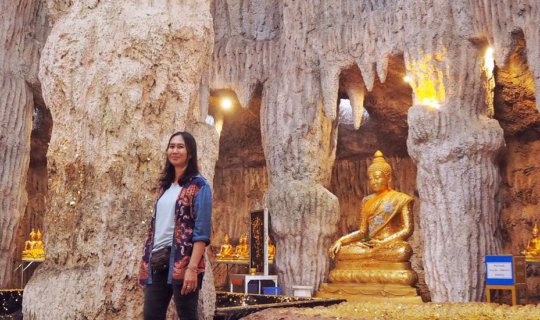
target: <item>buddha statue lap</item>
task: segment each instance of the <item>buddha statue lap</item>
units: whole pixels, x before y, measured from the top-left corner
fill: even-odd
[[[368,169],[369,184],[374,193],[367,196],[361,202],[361,219],[359,229],[338,239],[331,247],[329,251],[331,258],[335,260],[335,267],[330,273],[329,277],[331,284],[322,284],[318,297],[344,297],[354,300],[363,296],[407,296],[412,297],[411,301],[417,302],[421,301],[412,286],[417,280],[416,273],[412,270],[409,260],[412,255],[412,249],[407,240],[413,233],[413,216],[411,208],[414,199],[406,194],[394,190],[390,188],[392,171],[389,164],[385,161],[381,152],[377,150],[373,162]],[[344,295],[347,291],[351,296]]]

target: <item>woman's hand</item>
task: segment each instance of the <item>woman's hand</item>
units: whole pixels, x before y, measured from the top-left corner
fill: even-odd
[[[190,268],[192,267],[187,267],[185,272],[182,289],[181,290],[181,294],[184,295],[188,294],[197,290],[198,282],[198,276],[196,267]]]

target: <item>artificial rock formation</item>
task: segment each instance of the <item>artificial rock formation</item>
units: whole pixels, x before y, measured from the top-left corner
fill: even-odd
[[[539,222],[540,201],[540,170],[537,155],[540,150],[540,112],[536,109],[535,92],[535,84],[527,63],[527,52],[523,34],[515,34],[517,44],[516,49],[510,56],[505,66],[496,70],[495,75],[496,86],[494,95],[495,117],[499,122],[504,131],[507,150],[502,157],[501,166],[502,170],[501,215],[500,222],[503,239],[503,252],[510,254],[519,254],[528,244],[534,224]],[[529,296],[534,296],[540,287],[540,268],[530,265],[528,269],[527,287],[529,292]]]
[[[250,109],[259,123],[265,160],[241,173],[225,165],[216,180],[225,183],[251,169],[244,190],[259,186],[242,210],[258,206],[264,188],[278,250],[276,265],[287,294],[295,284],[319,285],[328,272],[327,247],[345,229],[353,214],[341,219],[340,212],[353,212],[352,205],[331,182],[333,166],[341,145],[344,159],[358,155],[357,143],[369,154],[386,147],[408,162],[408,179],[417,176],[419,241],[429,295],[436,301],[480,300],[483,292],[482,256],[500,252],[502,246],[516,254],[526,241],[515,221],[524,221],[531,228],[538,199],[534,187],[539,103],[540,91],[540,7],[537,0],[465,1],[426,0],[362,1],[220,0],[166,4],[142,1],[136,7],[93,0],[53,1],[47,6],[54,25],[44,56],[41,78],[47,104],[53,116],[54,130],[49,153],[50,196],[45,240],[49,259],[24,292],[26,316],[41,318],[46,310],[69,310],[60,317],[137,317],[141,293],[134,288],[136,267],[152,201],[150,196],[161,160],[161,144],[174,128],[189,128],[205,146],[204,173],[211,179],[219,140],[212,128],[197,122],[205,118],[210,93],[222,88],[236,92],[239,104]],[[0,170],[9,167],[13,175],[0,181],[2,193],[1,222],[0,264],[8,262],[14,247],[13,233],[25,204],[24,188],[31,114],[30,90],[39,82],[23,71],[36,70],[35,58],[39,47],[23,36],[32,15],[44,19],[28,1],[21,5],[6,1],[0,13],[12,12],[16,20],[2,19],[0,38],[9,46],[1,53],[0,118],[1,123]],[[337,121],[339,97],[351,99],[351,126],[345,130]],[[496,67],[494,79],[485,54],[489,45],[493,48]],[[210,11],[214,17],[215,47],[208,74],[205,70],[213,41]],[[497,228],[501,194],[502,199],[502,241]],[[514,68],[513,57],[517,47],[524,67]],[[503,134],[509,146],[502,164],[497,161],[504,144]],[[73,297],[65,309],[56,308],[63,297]],[[398,80],[408,74],[410,85]],[[520,70],[526,70],[527,79],[521,80]],[[199,92],[202,100],[200,114],[197,102]],[[16,65],[21,58],[29,68]],[[46,34],[44,25],[35,34]],[[523,82],[513,89],[512,81]],[[261,99],[254,109],[253,100]]]
[[[138,266],[152,211],[157,179],[164,160],[163,153],[168,137],[176,130],[188,129],[195,134],[205,158],[200,159],[201,166],[211,181],[217,154],[217,135],[214,128],[200,122],[199,93],[202,72],[208,63],[212,49],[213,37],[209,1],[164,3],[140,2],[135,6],[120,2],[80,1],[49,1],[49,13],[54,22],[41,59],[40,78],[46,105],[50,108],[54,124],[49,150],[49,206],[45,220],[47,259],[25,288],[24,317],[30,319],[134,319],[142,316],[142,290],[137,287]],[[202,298],[214,297],[213,286],[205,283]],[[205,310],[208,317],[213,310]]]
[[[445,101],[439,110],[434,111],[427,106],[419,104],[414,105],[409,112],[409,153],[418,163],[418,189],[422,200],[420,222],[424,231],[424,263],[426,270],[426,279],[434,301],[444,301],[450,298],[455,301],[472,301],[482,299],[484,278],[480,267],[486,255],[499,253],[501,248],[500,235],[498,231],[498,206],[496,197],[500,183],[500,173],[494,161],[504,145],[503,133],[497,121],[489,118],[493,113],[492,99],[487,99],[492,89],[482,71],[484,52],[472,44],[465,43],[460,46],[454,57],[450,44],[448,48],[448,61],[442,60],[452,66],[453,70],[445,75]],[[448,259],[448,252],[453,253],[459,260]],[[467,90],[462,88],[472,88],[476,90]]]
[[[40,103],[39,83],[37,79],[39,54],[47,33],[47,21],[45,11],[45,4],[39,1],[3,1],[0,5],[0,42],[2,46],[0,53],[0,207],[0,288],[7,288],[11,281],[13,261],[18,260],[16,256],[21,253],[15,251],[16,244],[25,241],[17,237],[17,231],[20,223],[23,218],[27,202],[26,181],[30,156],[30,139],[32,116],[35,104]]]
[[[285,245],[289,248],[278,252],[276,263],[286,290],[301,281],[316,285],[326,276],[327,261],[316,254],[326,254],[319,246],[326,246],[336,229],[338,207],[332,195],[322,191],[328,185],[329,169],[335,158],[337,99],[341,91],[351,99],[353,125],[361,126],[366,94],[371,92],[378,81],[386,82],[392,60],[402,55],[412,90],[412,108],[409,112],[408,152],[418,165],[417,182],[420,200],[420,217],[425,247],[424,264],[427,284],[435,301],[481,300],[483,292],[483,256],[500,252],[501,240],[497,228],[499,206],[497,197],[500,181],[500,173],[495,161],[504,143],[502,130],[493,117],[493,77],[484,57],[487,47],[492,46],[496,65],[503,66],[514,48],[514,33],[522,31],[527,46],[527,58],[538,95],[540,68],[539,32],[540,10],[537,1],[442,1],[407,0],[383,2],[359,1],[304,2],[286,1],[248,1],[216,0],[213,7],[216,41],[209,83],[212,89],[233,89],[241,104],[247,106],[257,87],[262,85],[261,128],[270,184],[266,197],[272,215],[278,248]],[[361,75],[345,79],[340,76],[356,66]],[[308,277],[301,266],[308,264],[311,268]],[[314,232],[316,240],[306,241]]]

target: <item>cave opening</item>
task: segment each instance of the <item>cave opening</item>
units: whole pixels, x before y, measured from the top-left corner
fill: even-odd
[[[408,132],[407,113],[413,102],[413,92],[407,81],[403,55],[389,57],[386,81],[375,80],[372,91],[368,92],[358,66],[354,65],[342,71],[340,76],[338,132],[336,158],[334,165],[329,189],[339,200],[341,213],[338,231],[339,236],[358,230],[360,218],[360,206],[362,199],[370,193],[367,180],[367,168],[371,163],[374,153],[379,149],[393,169],[392,188],[415,197],[413,209],[415,222],[415,231],[409,241],[415,251],[411,261],[413,268],[418,274],[419,280],[417,286],[424,302],[430,300],[429,291],[424,280],[422,258],[422,242],[419,221],[419,200],[416,188],[416,166],[407,151],[407,138]],[[365,92],[363,103],[364,110],[359,128],[355,129],[350,109],[355,90]]]
[[[213,185],[214,190],[213,201],[213,245],[211,249],[213,259],[219,251],[226,233],[229,235],[231,245],[236,246],[241,236],[248,233],[249,212],[262,209],[264,206],[263,197],[268,187],[268,177],[264,152],[262,144],[260,114],[262,94],[262,86],[259,86],[248,105],[244,108],[239,104],[235,93],[230,90],[215,90],[211,92],[209,112],[217,129],[220,134],[218,159],[216,163]],[[216,287],[226,287],[227,273],[247,273],[247,266],[241,265],[233,265],[230,270],[224,265],[218,264],[214,271]],[[232,102],[230,108],[224,111],[222,103],[227,100]]]
[[[29,236],[32,230],[40,230],[45,236],[46,232],[44,224],[44,218],[47,206],[48,181],[47,160],[47,153],[52,131],[53,121],[50,111],[45,105],[40,97],[33,97],[36,101],[32,116],[32,128],[30,140],[30,158],[26,184],[26,188],[28,200],[24,215],[21,220],[17,232],[17,238],[14,258],[13,259],[13,270],[17,270],[13,274],[11,287],[15,288],[22,287],[28,282],[38,265],[34,264],[30,266],[24,272],[24,279],[22,279],[22,273],[19,266],[21,254],[25,247],[25,241],[29,240]]]
[[[494,72],[495,79],[494,100],[494,118],[498,120],[504,132],[506,147],[501,158],[501,176],[502,180],[500,194],[501,207],[500,222],[503,244],[503,252],[518,255],[527,247],[535,223],[539,223],[538,213],[540,209],[540,168],[537,155],[540,154],[540,114],[536,106],[534,77],[531,72],[527,58],[527,47],[523,33],[519,31],[513,34],[515,47],[504,66],[496,66]],[[530,294],[538,292],[540,288],[540,280],[536,277],[527,277],[527,286]],[[540,268],[530,265],[528,272],[540,276]],[[537,301],[540,297],[531,297]]]

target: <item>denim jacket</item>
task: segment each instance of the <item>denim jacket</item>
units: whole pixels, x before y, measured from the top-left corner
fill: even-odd
[[[172,283],[177,284],[182,281],[193,249],[193,242],[202,241],[208,245],[210,241],[212,206],[212,192],[210,186],[205,178],[198,174],[192,177],[185,183],[181,185],[182,189],[177,199],[175,209],[175,223],[169,266],[168,283]],[[156,211],[155,208],[144,249],[144,254],[141,261],[139,273],[139,282],[141,285],[152,284],[152,270],[149,262],[153,246],[155,226]],[[199,272],[204,272],[205,268],[204,255],[197,267]],[[156,201],[163,195],[165,189],[161,188]]]

